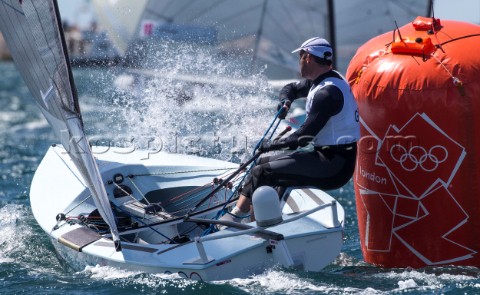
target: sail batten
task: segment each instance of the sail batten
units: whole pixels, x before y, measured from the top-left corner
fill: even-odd
[[[119,237],[115,221],[100,173],[84,132],[76,89],[68,60],[57,4],[55,0],[42,1],[24,0],[0,0],[0,27],[17,67],[41,111],[47,120],[82,176],[91,193],[100,214],[110,227],[113,239],[119,242]]]

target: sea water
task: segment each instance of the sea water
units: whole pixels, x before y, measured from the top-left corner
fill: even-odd
[[[47,235],[37,224],[31,212],[29,200],[29,186],[35,171],[50,144],[58,142],[49,126],[38,110],[20,76],[11,62],[2,62],[0,66],[0,201],[0,294],[399,294],[480,294],[480,270],[472,267],[430,267],[422,269],[383,269],[365,263],[362,258],[357,223],[353,183],[349,183],[339,190],[329,192],[343,205],[346,212],[344,244],[341,254],[330,266],[316,274],[281,268],[266,269],[264,273],[248,278],[214,282],[202,282],[186,280],[173,275],[148,274],[92,265],[80,271],[74,271],[58,259]],[[152,83],[140,97],[118,93],[113,86],[118,69],[73,69],[87,135],[97,143],[110,146],[126,146],[193,154],[238,162],[250,155],[252,148],[272,121],[276,107],[275,94],[259,74],[256,84],[247,89],[226,84],[206,87],[193,86],[193,94],[188,101],[174,102],[168,94],[168,82]],[[318,255],[322,255],[322,249],[318,249]]]

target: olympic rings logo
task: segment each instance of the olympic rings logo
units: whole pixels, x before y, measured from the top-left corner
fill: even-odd
[[[403,169],[410,172],[415,170],[419,167],[426,172],[431,172],[437,169],[439,165],[447,160],[448,156],[448,151],[445,147],[438,145],[433,146],[427,151],[424,147],[418,146],[413,146],[408,149],[401,145],[397,144],[392,146],[390,150],[390,154],[394,161],[399,162]]]

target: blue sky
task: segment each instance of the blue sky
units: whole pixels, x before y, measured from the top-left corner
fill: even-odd
[[[447,19],[465,21],[480,24],[480,0],[435,0],[435,17],[442,19]],[[91,7],[90,0],[58,0],[63,20],[65,20],[73,24],[77,24],[81,27],[86,27],[94,17],[93,10]],[[340,0],[344,2],[349,0]],[[102,0],[105,1],[112,1],[110,0]]]
[[[94,14],[93,10],[92,5],[89,0],[57,0],[59,5],[60,13],[63,21],[67,21],[70,24],[75,24],[80,26],[84,28],[88,26],[94,18]]]
[[[446,19],[463,21],[475,23],[480,24],[480,0],[436,0],[434,3],[434,7],[435,17],[442,19]]]

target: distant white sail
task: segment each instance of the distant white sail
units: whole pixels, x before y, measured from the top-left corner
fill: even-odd
[[[227,54],[232,53],[246,61],[246,67],[261,67],[268,63],[267,74],[271,74],[275,72],[277,77],[288,78],[293,78],[297,76],[298,68],[298,60],[297,55],[290,54],[293,49],[311,36],[324,36],[329,32],[326,1],[295,0],[244,0],[240,1],[222,0],[195,1],[187,0],[161,0],[159,1],[149,1],[141,18],[137,32],[137,39],[150,37],[159,40],[168,38],[179,41],[208,42],[217,48],[217,52]]]
[[[54,130],[57,136],[69,154],[90,190],[98,210],[101,215],[110,227],[114,241],[119,242],[119,237],[115,221],[105,189],[97,166],[84,132],[77,94],[68,60],[67,53],[56,1],[52,0],[37,1],[31,0],[1,0],[0,5],[0,28],[19,71],[42,112]]]
[[[127,48],[129,43],[136,32],[135,31],[140,20],[140,17],[143,12],[148,0],[93,0],[92,3],[93,3],[99,24],[102,29],[107,31],[111,42],[115,45],[117,50],[123,55]]]
[[[374,36],[392,30],[395,26],[395,20],[400,25],[410,22],[418,15],[427,15],[432,0],[351,0],[337,1],[329,0],[204,0],[200,1],[186,0],[149,0],[137,22],[138,8],[145,4],[134,1],[115,1],[115,11],[135,11],[132,15],[137,27],[133,31],[133,35],[128,37],[131,49],[136,50],[131,45],[140,39],[151,38],[158,41],[166,38],[194,42],[205,42],[217,47],[220,52],[234,52],[242,55],[253,64],[262,65],[267,64],[272,68],[268,72],[276,72],[280,78],[298,77],[298,58],[290,52],[310,37],[319,36],[330,39],[333,33],[336,40],[331,40],[337,52],[337,68],[345,71],[348,63],[358,47]],[[98,14],[105,14],[106,4],[102,7],[97,6]],[[113,38],[120,37],[123,26],[119,26]],[[110,1],[97,0],[104,3]]]
[[[373,37],[395,29],[395,21],[400,27],[412,21],[418,16],[430,16],[430,9],[433,0],[347,0],[345,1],[334,1],[335,7],[337,55],[342,59],[339,63],[344,64],[345,69],[358,48]]]

